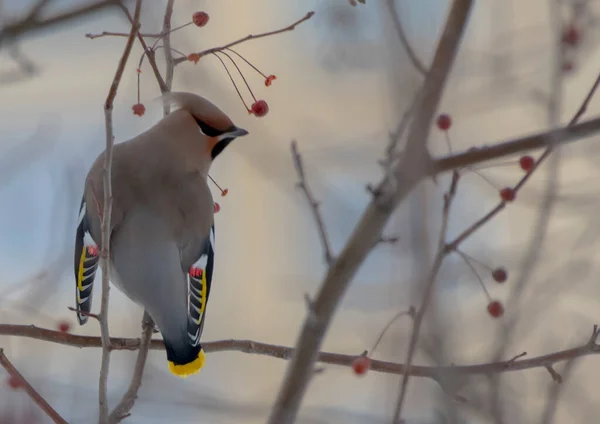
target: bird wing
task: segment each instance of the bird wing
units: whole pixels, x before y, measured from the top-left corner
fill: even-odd
[[[79,215],[79,220],[76,235],[74,258],[74,268],[76,284],[76,299],[79,323],[82,325],[86,323],[88,319],[88,315],[91,309],[93,285],[94,280],[99,261],[98,249],[98,245],[91,236],[89,219],[87,215],[87,209],[85,199],[82,199]]]
[[[186,270],[186,274],[188,286],[188,318],[187,331],[192,345],[196,346],[200,344],[200,337],[202,333],[207,302],[209,297],[214,265],[214,248],[215,240],[214,223],[210,229],[209,235],[205,238],[198,256],[194,263]]]

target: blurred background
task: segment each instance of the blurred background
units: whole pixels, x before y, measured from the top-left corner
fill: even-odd
[[[315,16],[291,32],[242,44],[236,49],[265,73],[278,76],[269,89],[249,68],[245,74],[258,98],[268,101],[270,113],[261,119],[247,114],[219,62],[213,57],[180,64],[175,71],[174,90],[192,91],[212,100],[252,134],[232,144],[214,165],[210,174],[230,192],[226,198],[218,198],[216,268],[203,340],[244,339],[293,346],[306,313],[305,294],[315,295],[325,271],[322,250],[307,202],[297,188],[289,141],[297,140],[309,181],[321,208],[334,250],[339,253],[370,197],[365,184],[378,182],[388,138],[422,82],[398,39],[391,16],[395,13],[422,63],[429,64],[450,2],[439,0],[370,0],[353,8],[347,0],[233,0],[205,1],[177,0],[172,27],[189,22],[194,11],[205,10],[211,17],[206,27],[187,27],[172,34],[172,46],[185,54],[220,45],[250,34],[282,28],[315,9]],[[80,328],[68,306],[74,306],[73,247],[78,209],[86,172],[105,144],[103,105],[125,42],[121,37],[86,38],[85,33],[128,32],[129,25],[118,8],[102,12],[12,40],[2,40],[0,55],[0,323],[31,324],[54,329],[67,322],[74,334],[100,335],[94,320]],[[487,300],[475,276],[458,255],[448,257],[441,271],[434,300],[414,363],[425,365],[471,364],[508,359],[524,351],[532,357],[585,343],[600,314],[595,254],[600,238],[598,212],[598,140],[593,137],[558,150],[519,194],[518,200],[461,246],[464,252],[493,268],[501,265],[508,270],[508,282],[497,285],[483,266],[475,265],[492,297],[505,303],[506,315],[496,320],[486,312]],[[453,150],[460,151],[565,124],[580,105],[600,69],[599,1],[593,0],[477,0],[439,111],[453,116],[450,134]],[[596,423],[600,409],[596,387],[600,372],[594,356],[555,367],[565,380],[557,386],[543,368],[490,376],[459,377],[442,383],[413,377],[404,413],[407,423]],[[322,350],[353,355],[370,348],[392,316],[420,303],[419,279],[430,264],[440,226],[442,196],[450,181],[446,175],[422,183],[396,212],[385,233],[399,242],[376,247],[355,277],[328,332]],[[288,363],[278,359],[233,352],[209,353],[203,372],[184,381],[170,375],[163,351],[151,351],[141,390],[128,423],[265,423]],[[96,423],[100,349],[78,349],[23,338],[0,336],[0,346],[33,386],[70,423]],[[388,423],[397,399],[400,377],[372,372],[359,378],[348,368],[327,365],[312,381],[297,422],[304,424],[339,423]],[[506,166],[470,172],[461,179],[450,221],[449,238],[455,237],[498,202],[498,188],[515,184],[523,173],[513,157]],[[130,108],[137,102],[136,69],[142,50],[136,42],[116,99],[113,122],[118,143],[152,126],[161,116],[158,86],[147,63],[142,69],[141,98],[148,111],[140,118]],[[47,419],[24,392],[10,388],[7,374],[0,368],[0,423],[46,423]],[[117,290],[111,290],[110,328],[112,336],[139,337],[142,311]],[[373,357],[402,363],[412,328],[410,320],[404,317],[391,327]],[[127,388],[136,352],[113,352],[108,393],[113,406]],[[144,2],[142,32],[161,32],[164,0]],[[24,15],[34,1],[0,0],[0,25]],[[435,156],[448,153],[444,133],[433,127],[429,147]],[[52,1],[44,13],[51,15],[84,2]],[[588,118],[600,111],[599,98],[591,102]],[[577,38],[564,41],[564,34],[575,27]],[[99,311],[99,283],[93,310]]]

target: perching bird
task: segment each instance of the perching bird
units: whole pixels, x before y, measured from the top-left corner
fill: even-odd
[[[214,262],[214,243],[213,200],[206,179],[213,160],[237,137],[249,134],[246,130],[236,127],[227,115],[206,99],[194,94],[181,92],[164,94],[163,101],[180,107],[145,132],[132,139],[114,146],[112,166],[113,201],[110,234],[110,278],[129,298],[143,307],[152,318],[162,333],[171,372],[184,378],[198,371],[204,365],[204,352],[200,343],[211,285]],[[96,160],[87,175],[77,228],[74,259],[78,323],[85,324],[91,309],[92,287],[101,249],[101,220],[104,193],[103,180],[104,151]]]

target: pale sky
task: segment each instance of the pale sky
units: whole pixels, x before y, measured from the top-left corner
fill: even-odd
[[[316,293],[325,269],[317,233],[303,195],[294,188],[296,178],[289,150],[290,140],[297,139],[311,186],[319,199],[334,249],[339,252],[370,197],[364,186],[381,178],[376,160],[382,157],[388,134],[421,81],[396,43],[382,0],[353,8],[344,1],[222,0],[218,2],[177,1],[172,26],[188,22],[198,5],[212,16],[204,29],[191,26],[173,35],[173,46],[187,54],[248,35],[289,25],[310,10],[318,11],[314,18],[289,33],[241,45],[237,49],[264,72],[278,77],[267,90],[258,74],[244,73],[258,96],[268,101],[271,112],[261,120],[247,114],[215,58],[204,58],[196,65],[187,62],[176,68],[175,89],[201,93],[228,112],[250,135],[233,143],[215,164],[211,173],[229,192],[216,219],[217,235],[216,269],[203,341],[236,338],[293,346],[305,314],[304,293]],[[84,34],[128,29],[120,15],[108,14],[24,39],[18,46],[38,66],[39,74],[22,82],[0,86],[0,251],[0,293],[47,270],[52,271],[0,303],[0,321],[56,328],[56,320],[69,319],[76,334],[100,334],[95,322],[79,327],[66,307],[73,306],[72,247],[81,188],[89,165],[104,148],[103,102],[124,44],[124,38],[85,39]],[[456,151],[548,128],[544,108],[534,102],[530,91],[548,89],[551,44],[546,1],[504,2],[504,9],[489,1],[478,1],[440,109],[453,115],[452,142]],[[281,360],[233,352],[208,354],[206,367],[198,375],[182,381],[168,374],[165,352],[152,351],[139,398],[128,423],[261,423],[265,421],[288,364]],[[390,317],[418,301],[413,286],[417,270],[413,257],[415,228],[421,220],[428,223],[432,242],[437,236],[441,198],[448,181],[442,177],[436,186],[428,180],[395,215],[386,232],[400,237],[399,244],[376,248],[357,275],[326,337],[324,350],[356,355],[369,348]],[[97,418],[97,379],[100,362],[100,349],[78,349],[15,338],[0,338],[0,346],[41,393],[71,423],[93,423]],[[387,423],[396,398],[399,377],[372,373],[359,379],[347,368],[325,366],[325,372],[313,378],[298,423]],[[485,299],[475,279],[458,259],[451,258],[440,276],[440,313],[447,313],[448,355],[457,363],[486,362],[499,324],[485,314]],[[495,266],[498,262],[517,270],[528,241],[546,177],[543,171],[523,193],[524,199],[465,244],[465,251]],[[538,354],[576,344],[600,317],[596,301],[562,298],[562,314],[531,323],[529,344],[513,349]],[[131,113],[131,105],[136,102],[135,69],[142,50],[136,45],[115,102],[114,123],[117,141],[123,141],[153,125],[162,115],[159,105],[150,101],[159,94],[149,66],[143,69],[142,98],[148,111],[141,119]],[[402,19],[422,61],[428,63],[448,3],[440,0],[401,1]],[[464,177],[450,229],[451,235],[463,230],[496,203],[496,191],[477,176]],[[574,112],[599,70],[600,58],[591,41],[574,74],[565,80],[564,120]],[[434,382],[414,380],[406,411],[411,423],[431,423],[441,392]],[[561,184],[574,194],[583,182],[597,177],[587,157],[595,152],[594,143],[587,141],[569,149],[573,165],[561,167]],[[115,289],[111,291],[111,335],[138,337],[141,310]],[[571,225],[587,221],[576,212],[559,209],[548,248],[548,265],[534,282],[543,284],[555,260],[553,247],[572,245]],[[111,363],[110,396],[116,403],[128,383],[135,353],[115,352]],[[403,361],[410,322],[401,320],[378,350],[377,359]],[[163,2],[146,2],[142,31],[159,31]],[[0,386],[0,408],[29,405],[26,395]],[[501,186],[513,184],[521,175],[516,167],[485,172]],[[444,135],[434,129],[429,140],[434,154],[446,154]],[[566,326],[561,343],[543,338],[553,322]],[[585,284],[591,277],[583,276],[578,297],[592,297],[598,290]],[[343,30],[331,27],[333,5],[348,26]],[[493,73],[510,57],[509,83]],[[542,393],[540,380],[549,378],[538,370],[525,373]],[[508,298],[508,288],[489,286],[494,297]],[[0,71],[13,67],[4,51],[0,55]],[[598,112],[598,99],[591,104],[588,118]],[[99,283],[93,310],[99,310]],[[534,394],[530,402],[534,410],[540,401]],[[567,424],[570,411],[561,416]],[[493,52],[502,58],[493,63]]]

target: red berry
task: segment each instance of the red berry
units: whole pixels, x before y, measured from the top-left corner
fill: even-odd
[[[15,390],[20,388],[23,386],[23,382],[22,381],[19,377],[11,375],[8,379],[7,382],[8,386]]]
[[[489,313],[492,317],[497,318],[503,315],[504,313],[504,308],[502,304],[498,301],[492,301],[488,304],[487,309]]]
[[[535,161],[532,156],[526,155],[527,156],[522,156],[519,160],[520,167],[524,170],[524,171],[529,172],[533,169],[535,162]]]
[[[509,187],[505,187],[507,188],[503,188],[500,192],[500,196],[503,200],[507,202],[511,202],[515,200],[516,195],[515,190]]]
[[[188,61],[191,61],[195,63],[193,64],[197,64],[201,56],[200,54],[196,53],[192,53],[187,56]]]
[[[60,332],[65,333],[67,333],[70,329],[70,323],[66,321],[60,321],[58,327]]]
[[[224,197],[228,194],[228,188],[224,188],[226,189],[221,190],[221,196]]]
[[[143,104],[139,103],[134,105],[133,105],[132,109],[134,114],[140,116],[144,115],[145,111],[145,107]]]
[[[507,271],[503,268],[499,267],[501,268],[497,268],[492,271],[492,276],[495,281],[499,283],[504,283],[507,279]]]
[[[193,22],[196,26],[201,27],[205,26],[209,20],[209,15],[205,12],[200,11],[194,13],[192,18]]]
[[[274,75],[269,75],[265,80],[265,86],[268,87],[272,84],[272,81],[276,79],[276,76]]]
[[[562,42],[571,46],[573,46],[577,45],[580,40],[580,35],[579,31],[575,26],[571,24],[563,31],[562,38]]]
[[[264,116],[268,113],[269,109],[268,104],[263,100],[259,100],[252,104],[251,109],[251,113],[258,117],[262,117]]]
[[[437,127],[441,130],[445,131],[449,129],[450,128],[452,123],[451,118],[448,114],[442,114],[438,116],[437,121]]]
[[[354,373],[358,375],[362,375],[364,374],[370,369],[371,365],[371,360],[366,356],[359,356],[352,362],[352,366]]]
[[[219,203],[217,202],[215,202],[213,206],[213,213],[217,213],[219,212],[221,208]]]

